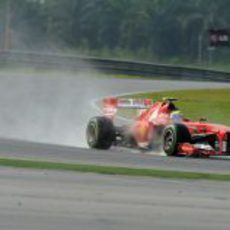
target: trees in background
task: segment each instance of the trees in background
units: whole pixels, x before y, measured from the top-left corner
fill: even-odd
[[[117,0],[19,0],[0,0],[0,17],[4,19],[6,2],[10,2],[11,28],[13,32],[13,48],[45,49],[50,48],[67,49],[86,51],[91,54],[122,55],[123,57],[132,56],[136,58],[148,58],[152,60],[177,59],[186,59],[189,61],[193,61],[197,60],[199,41],[204,52],[207,48],[207,30],[210,28],[229,28],[230,16],[229,12],[230,4],[230,0],[222,0],[218,1],[212,0]],[[0,25],[0,33],[3,33],[3,25]]]

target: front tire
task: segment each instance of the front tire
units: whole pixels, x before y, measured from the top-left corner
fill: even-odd
[[[178,144],[183,143],[191,143],[191,135],[188,129],[185,125],[181,124],[176,124],[168,126],[164,129],[163,136],[163,149],[167,156],[178,156]]]
[[[87,126],[86,134],[87,138],[87,142],[90,148],[101,149],[105,149],[103,150],[109,149],[112,145],[115,139],[115,129],[113,123],[109,118],[103,117],[93,117],[95,118],[91,118]]]

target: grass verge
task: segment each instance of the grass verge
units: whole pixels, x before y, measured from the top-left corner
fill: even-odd
[[[18,168],[35,169],[56,170],[71,171],[86,173],[94,173],[112,175],[138,176],[149,177],[161,178],[174,179],[181,179],[202,180],[225,181],[230,181],[230,174],[223,174],[207,173],[187,172],[173,171],[154,169],[148,169],[130,168],[126,167],[106,166],[79,164],[60,163],[52,162],[36,161],[28,160],[10,159],[0,158],[0,166],[14,167]]]
[[[161,100],[164,97],[174,97],[180,99],[176,104],[183,114],[186,117],[193,120],[198,120],[202,117],[206,117],[208,120],[208,122],[215,123],[219,123],[227,125],[230,125],[230,120],[229,116],[230,112],[230,108],[229,104],[230,100],[230,88],[224,89],[211,89],[193,90],[171,91],[160,92],[146,93],[128,96],[127,97],[147,98],[151,98],[155,101]],[[129,117],[133,115],[126,111],[126,112],[119,115],[124,115]]]

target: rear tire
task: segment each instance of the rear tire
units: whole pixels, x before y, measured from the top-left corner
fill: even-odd
[[[191,143],[191,135],[188,129],[185,125],[181,124],[176,124],[168,126],[164,129],[163,136],[163,149],[167,156],[178,156],[178,144],[183,143]]]
[[[87,138],[87,142],[90,148],[101,149],[105,149],[103,150],[109,149],[112,145],[115,139],[115,129],[113,123],[109,118],[103,117],[93,117],[95,118],[91,118],[87,126],[86,134]]]

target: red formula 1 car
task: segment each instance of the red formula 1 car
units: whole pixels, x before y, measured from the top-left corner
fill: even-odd
[[[160,145],[164,152],[169,156],[178,156],[182,155],[187,156],[213,156],[230,155],[230,127],[214,124],[207,123],[205,119],[201,119],[198,121],[192,121],[181,116],[180,112],[175,105],[176,98],[167,98],[155,103],[149,99],[139,100],[141,99],[125,99],[109,98],[103,100],[103,107],[104,115],[99,117],[95,117],[90,120],[87,127],[87,140],[89,147],[99,149],[109,149],[112,145],[153,150]],[[130,108],[139,110],[139,114],[131,125],[125,125],[115,126],[115,115],[119,108]]]

